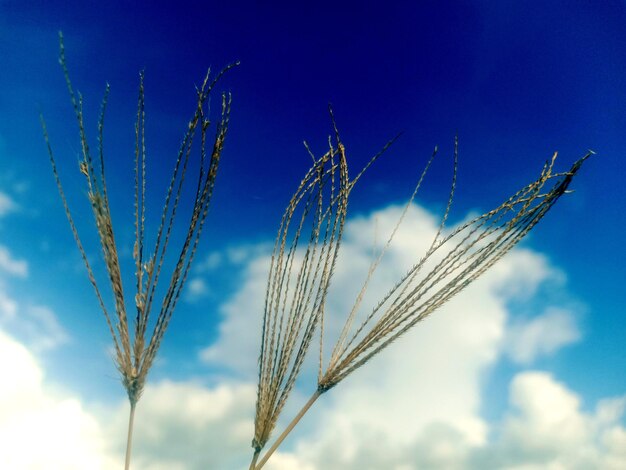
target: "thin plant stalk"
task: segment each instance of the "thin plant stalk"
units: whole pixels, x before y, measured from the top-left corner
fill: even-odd
[[[184,286],[197,250],[208,212],[230,118],[231,98],[229,94],[222,94],[220,119],[217,124],[213,144],[209,142],[208,132],[210,124],[205,108],[212,90],[223,74],[239,63],[229,65],[210,80],[210,69],[196,92],[197,96],[196,106],[183,137],[173,168],[152,251],[145,251],[146,187],[146,167],[144,75],[140,73],[139,94],[135,129],[134,212],[135,240],[133,251],[135,278],[135,295],[129,306],[123,284],[121,266],[115,238],[105,175],[103,133],[105,112],[109,91],[107,84],[98,122],[98,152],[94,155],[89,147],[84,120],[82,95],[73,88],[66,63],[63,35],[59,32],[60,62],[77,122],[81,147],[80,172],[86,180],[89,200],[94,218],[114,304],[112,312],[107,306],[75,224],[61,182],[45,121],[41,115],[43,131],[53,174],[70,227],[113,340],[115,362],[130,403],[125,469],[129,469],[136,407],[143,392],[147,377]],[[195,192],[191,200],[189,222],[183,226],[186,232],[171,273],[162,300],[158,299],[156,293],[163,270],[172,235],[176,229],[180,205],[185,204],[183,194],[190,177],[188,173],[195,165],[192,159],[192,149],[199,146]],[[158,310],[156,318],[150,322],[153,306]],[[129,316],[134,316],[134,329],[130,325]],[[134,309],[135,315],[128,313]]]
[[[299,422],[306,413],[317,400],[325,391],[321,389],[317,389],[284,430],[267,451],[257,465],[256,462],[260,454],[255,452],[255,456],[250,467],[250,470],[254,470],[256,468],[262,468],[276,450]]]
[[[260,380],[255,421],[254,453],[249,470],[260,470],[318,398],[343,380],[469,285],[516,245],[545,215],[562,195],[568,193],[569,184],[591,152],[575,162],[567,172],[559,173],[554,171],[557,153],[545,164],[537,179],[515,193],[495,208],[450,230],[445,229],[454,197],[457,182],[458,142],[455,138],[452,180],[447,204],[436,233],[427,251],[355,327],[355,322],[365,294],[375,272],[405,217],[437,153],[436,148],[426,165],[389,238],[367,272],[366,280],[345,320],[327,364],[323,364],[323,356],[325,304],[347,213],[348,198],[357,180],[380,154],[376,155],[354,179],[350,180],[345,152],[331,114],[335,132],[335,144],[329,143],[330,150],[320,159],[314,159],[314,164],[293,197],[283,218],[272,258],[268,286],[283,285],[309,275],[313,265],[275,262],[286,255],[294,259],[303,228],[302,220],[287,252],[284,240],[288,239],[289,223],[298,206],[304,202],[302,192],[310,191],[322,206],[316,209],[321,219],[313,219],[312,230],[315,249],[322,253],[334,250],[331,266],[316,294],[320,301],[304,312],[294,311],[288,296],[267,287],[260,360]],[[309,348],[314,328],[320,332],[319,371],[315,392],[262,457],[261,452],[277,422],[278,416],[300,372],[302,361]],[[329,223],[333,214],[340,214],[341,220],[331,240],[337,240],[335,245],[317,237],[320,220]],[[333,172],[340,170],[338,189],[333,184],[329,197],[322,196],[325,180],[335,181]],[[280,369],[272,366],[272,354],[279,349],[284,352]],[[277,310],[286,317],[287,329],[277,326],[274,317]],[[308,325],[304,333],[299,328],[300,323]],[[302,315],[306,316],[296,324],[293,319]],[[332,164],[338,156],[342,165]],[[271,390],[262,384],[274,384]],[[282,390],[278,402],[276,390]],[[312,249],[310,241],[305,253]]]
[[[130,404],[129,420],[127,438],[126,448],[125,463],[125,470],[129,470],[130,466],[132,446],[132,439],[134,427],[134,422],[136,406],[136,402],[131,401]]]

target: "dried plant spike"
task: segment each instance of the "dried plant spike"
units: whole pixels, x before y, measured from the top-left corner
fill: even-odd
[[[267,442],[298,375],[317,324],[323,315],[323,308],[328,287],[335,265],[344,225],[349,190],[345,157],[339,149],[340,143],[336,148],[331,145],[327,153],[318,159],[314,159],[314,165],[305,176],[288,205],[280,225],[272,256],[268,280],[262,332],[255,432],[253,443],[256,459]],[[297,250],[301,241],[306,243],[305,249]]]
[[[588,154],[575,163],[567,173],[553,173],[556,153],[536,181],[532,182],[496,208],[459,227],[441,240],[434,240],[435,246],[409,272],[374,309],[355,335],[362,333],[360,341],[350,340],[355,345],[342,351],[342,359],[328,368],[319,386],[330,389],[377,354],[463,289],[484,272],[519,242],[542,218],[564,192]],[[439,264],[420,277],[416,276],[434,252],[448,246],[452,246]],[[545,186],[555,179],[555,184],[546,193],[542,192]],[[372,318],[379,318],[373,323]],[[365,334],[366,326],[370,327]]]
[[[324,308],[329,286],[336,263],[346,218],[349,194],[355,183],[349,179],[345,149],[333,120],[335,142],[329,139],[329,149],[321,158],[316,158],[305,142],[305,148],[313,160],[313,165],[301,182],[289,203],[281,221],[270,263],[262,330],[262,337],[259,361],[259,381],[255,422],[255,434],[252,443],[254,453],[250,468],[254,468],[262,450],[269,439],[299,373],[316,328],[320,327],[320,358],[323,333]],[[371,160],[376,159],[390,146],[391,142]],[[308,244],[303,248],[300,243],[305,240]]]
[[[144,388],[147,377],[183,288],[193,261],[208,212],[229,122],[231,101],[230,95],[222,95],[221,118],[217,127],[211,150],[207,153],[209,121],[205,114],[210,92],[225,72],[236,66],[238,62],[228,66],[209,82],[210,74],[206,75],[202,85],[197,91],[196,108],[183,137],[169,184],[153,251],[145,254],[146,186],[146,166],[144,74],[140,74],[139,92],[135,130],[134,209],[135,240],[133,250],[133,259],[135,275],[135,292],[131,302],[132,308],[127,305],[121,269],[108,199],[103,150],[104,119],[109,90],[107,84],[98,122],[98,153],[96,162],[92,156],[84,124],[82,95],[74,91],[66,62],[63,36],[59,32],[60,54],[59,58],[78,125],[82,156],[79,165],[80,172],[85,177],[91,206],[114,301],[114,315],[109,312],[79,236],[60,179],[45,123],[41,117],[43,130],[53,173],[71,229],[114,342],[115,352],[114,359],[130,402],[130,408],[125,469],[129,468],[135,410]],[[181,226],[186,230],[183,244],[176,252],[175,267],[171,274],[152,330],[148,331],[156,291],[170,242],[170,235]],[[188,171],[195,166],[192,149],[199,139],[198,177],[195,195],[190,205],[191,215],[186,226],[176,222],[178,205],[187,203],[182,196]],[[126,307],[135,309],[135,323],[132,335]]]
[[[497,207],[444,233],[457,186],[458,138],[454,141],[453,170],[448,200],[436,233],[427,251],[355,327],[355,321],[365,293],[374,274],[423,182],[437,152],[436,148],[426,165],[388,240],[370,266],[365,282],[345,320],[327,364],[323,364],[323,348],[325,303],[330,285],[332,269],[316,294],[320,300],[306,315],[311,329],[320,328],[318,381],[312,396],[265,453],[261,453],[276,423],[284,402],[300,370],[301,362],[294,361],[287,375],[284,366],[277,371],[271,367],[278,346],[288,344],[288,349],[304,356],[310,345],[311,330],[290,336],[288,341],[272,319],[272,309],[279,305],[281,313],[289,319],[300,314],[295,312],[276,286],[288,285],[294,269],[293,260],[303,226],[301,221],[296,231],[295,241],[287,250],[285,242],[295,207],[308,201],[304,195],[313,190],[322,207],[315,208],[320,214],[342,214],[336,235],[337,244],[315,238],[315,249],[321,253],[333,249],[332,268],[335,263],[347,213],[348,197],[365,170],[379,157],[378,153],[353,180],[349,180],[346,155],[331,111],[331,118],[335,132],[336,148],[331,144],[329,152],[317,160],[307,146],[314,163],[294,195],[283,217],[272,257],[267,289],[260,358],[259,386],[255,424],[254,453],[249,470],[260,470],[315,401],[470,284],[516,245],[543,217],[562,195],[568,193],[568,186],[591,152],[575,162],[567,172],[554,172],[556,153],[543,167],[537,179],[516,192]],[[331,179],[338,166],[333,162],[337,155],[341,157],[341,182],[337,195],[329,198],[318,198],[324,187],[324,176]],[[301,265],[298,278],[312,274],[302,271],[313,267]]]

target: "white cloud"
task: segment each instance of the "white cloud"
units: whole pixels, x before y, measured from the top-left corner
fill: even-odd
[[[57,347],[68,342],[69,338],[68,334],[59,322],[55,314],[52,310],[45,306],[33,305],[24,308],[24,318],[20,319],[21,324],[20,329],[28,340],[35,351],[46,351]]]
[[[382,403],[375,401],[359,408],[346,406],[350,399],[362,393],[351,390],[351,395],[327,406],[322,414],[312,418],[313,431],[299,437],[291,455],[316,469],[332,468],[374,470],[380,469],[415,470],[424,468],[478,470],[490,469],[515,470],[623,470],[626,466],[626,429],[623,424],[626,396],[600,401],[593,413],[584,413],[581,398],[546,372],[529,371],[517,374],[511,382],[509,407],[502,422],[489,425],[491,438],[481,443],[468,440],[466,433],[459,429],[458,420],[440,411],[451,403],[446,397],[430,404],[441,418],[419,426],[421,430],[408,438],[404,434],[414,423],[411,407],[420,407],[420,394],[416,393],[412,400],[402,403],[408,414],[404,422],[394,421],[396,428],[390,435],[386,423],[376,423],[376,419],[362,418]],[[396,396],[387,396],[385,407],[394,407]],[[282,470],[278,464],[267,469]]]
[[[565,273],[550,264],[548,259],[542,254],[527,248],[518,246],[504,258],[516,257],[516,263],[500,262],[496,263],[487,273],[492,282],[492,289],[499,295],[509,300],[517,300],[526,301],[531,299],[536,295],[539,288],[547,286],[555,290],[563,289],[566,279]]]
[[[451,346],[457,340],[479,346],[486,337],[494,346],[502,341],[507,314],[505,302],[521,296],[521,292],[532,293],[543,283],[561,278],[560,273],[549,265],[545,257],[526,249],[517,249],[510,253],[470,288],[444,310],[435,313],[431,319],[416,328],[418,330],[443,323],[436,333],[439,338],[449,338]],[[256,370],[263,299],[265,294],[269,254],[265,252],[248,262],[239,290],[222,308],[223,321],[219,327],[219,339],[200,353],[206,362],[225,364],[253,378]],[[388,228],[394,226],[403,209],[397,205],[347,221],[339,260],[333,279],[327,310],[327,339],[335,338],[367,275],[367,271],[373,259],[374,240],[386,240]],[[361,310],[367,312],[428,248],[438,228],[436,217],[417,205],[413,204],[368,289]],[[493,345],[482,351],[488,364],[498,352]],[[398,343],[409,343],[408,339]]]
[[[509,403],[501,419],[490,423],[483,418],[485,380],[503,354],[511,354],[508,301],[529,298],[547,283],[558,286],[562,278],[543,256],[525,248],[508,254],[497,266],[435,314],[324,396],[315,405],[265,468],[269,470],[388,470],[447,469],[474,470],[495,468],[507,470],[582,469],[618,470],[626,468],[626,430],[623,425],[626,396],[601,400],[591,413],[592,405],[546,372],[522,372],[511,380]],[[214,377],[215,385],[207,386],[198,381],[149,383],[137,408],[133,468],[145,470],[197,470],[215,467],[224,470],[247,468],[251,454],[258,338],[269,258],[266,251],[258,251],[244,263],[241,287],[223,307],[218,340],[203,351],[202,357],[209,362],[229,367],[245,379],[238,383]],[[30,456],[30,467],[0,465],[1,469],[78,468],[112,470],[121,468],[128,409],[125,402],[91,412],[74,397],[52,392],[42,379],[43,372],[32,355],[14,341],[0,335],[0,374],[15,377],[14,388],[0,389],[0,439],[13,439],[13,459],[28,446],[43,450]],[[335,294],[329,298],[328,314],[339,315],[350,306],[371,259],[375,219],[380,227],[395,219],[398,208],[389,208],[347,223],[342,256],[334,281]],[[436,229],[434,218],[423,209],[415,206],[383,265],[363,306],[371,305],[406,268],[411,251],[417,257]],[[555,352],[569,341],[551,336],[553,326],[580,332],[571,316],[566,320],[548,309],[538,319],[540,334],[520,334],[534,329],[532,321],[520,324],[515,347],[529,356]],[[278,428],[282,428],[315,387],[309,373],[288,404]],[[51,449],[45,439],[62,409],[69,417],[60,429],[70,438]],[[328,336],[336,334],[338,323],[328,322]],[[30,426],[36,429],[34,437],[24,432],[10,433]],[[90,461],[85,467],[71,467],[87,460],[72,460],[75,455]],[[63,435],[58,433],[50,437],[55,444]]]
[[[16,300],[7,293],[5,287],[0,282],[0,328],[5,330],[25,341],[32,350],[38,352],[43,352],[57,347],[68,342],[70,337],[59,322],[54,312],[46,306],[30,304]]]
[[[449,394],[423,404],[420,390],[407,400],[386,389],[371,391],[374,384],[363,382],[330,394],[307,416],[288,451],[278,452],[265,467],[269,470],[322,470],[338,468],[349,470],[485,469],[496,468],[505,470],[582,469],[621,470],[626,463],[626,430],[621,424],[626,406],[626,396],[600,401],[593,413],[583,413],[581,398],[544,372],[525,372],[517,375],[511,383],[510,406],[501,425],[491,425],[481,420],[474,410],[474,425],[466,426],[467,402],[448,413],[447,406],[455,406]],[[74,397],[46,385],[41,368],[34,357],[20,344],[0,332],[0,374],[11,379],[0,391],[0,442],[8,444],[8,451],[0,454],[0,466],[14,470],[49,469],[73,469],[115,470],[121,468],[128,407],[124,401],[112,409],[107,407],[91,412]],[[163,381],[148,386],[138,406],[133,451],[133,467],[145,470],[199,470],[209,468],[232,470],[246,468],[251,456],[250,440],[255,394],[254,385],[223,382],[210,388],[194,381],[180,382]],[[424,388],[444,370],[421,378]],[[414,407],[423,410],[428,406],[434,409],[425,417],[415,415]],[[407,413],[403,421],[393,412],[400,409]],[[391,416],[378,410],[382,403]],[[485,439],[489,429],[494,437]]]
[[[564,346],[580,340],[582,336],[573,314],[569,311],[550,306],[543,315],[527,320],[513,320],[509,328],[505,342],[506,351],[512,360],[517,363],[526,365],[531,363],[538,357],[552,354]]]
[[[550,451],[563,451],[580,446],[587,440],[585,422],[580,410],[580,399],[562,384],[556,382],[547,374],[539,372],[527,372],[517,375],[511,385],[510,402],[516,412],[505,422],[505,429],[504,438],[530,453],[541,453],[545,450]]]
[[[14,259],[7,247],[0,245],[0,327],[27,341],[30,347],[37,351],[49,350],[67,342],[69,338],[52,310],[44,306],[32,304],[27,301],[16,300],[7,291],[7,287],[3,281],[7,273],[11,276],[26,278],[28,274],[28,263],[24,260]]]
[[[122,469],[128,416],[128,405],[125,400],[113,408],[101,405],[91,411],[76,396],[45,381],[44,372],[35,356],[17,341],[0,330],[0,375],[4,378],[0,390],[0,468],[15,470],[116,470]],[[166,381],[147,387],[137,409],[132,462],[134,468],[145,470],[197,470],[211,468],[238,469],[247,467],[252,454],[250,444],[253,427],[253,414],[256,389],[252,384],[234,384],[222,383],[210,388],[191,381],[178,383]],[[290,456],[282,459],[290,469],[296,469]]]
[[[38,469],[55,470],[105,470],[121,467],[121,463],[109,456],[96,419],[88,413],[77,399],[48,389],[43,381],[43,372],[32,354],[19,343],[0,331],[0,374],[3,378],[0,390],[0,441],[2,448],[0,455],[0,468],[16,470],[34,470]]]
[[[0,323],[10,320],[14,319],[18,309],[18,305],[17,302],[5,293],[0,286]]]
[[[626,468],[626,430],[620,422],[623,418],[626,396],[601,401],[593,414],[582,411],[582,400],[577,394],[545,372],[529,371],[518,374],[512,381],[510,391],[510,409],[503,423],[501,435],[490,447],[483,449],[481,459],[476,459],[477,464],[491,461],[496,468],[537,470],[542,469],[554,469],[581,470],[588,469],[617,470]]]
[[[159,469],[174,469],[197,470],[210,468],[229,469],[243,468],[252,454],[251,439],[256,388],[251,384],[231,384],[223,383],[211,388],[192,382],[164,382],[149,385],[137,406],[136,425],[134,437],[133,460],[135,468],[154,470]],[[106,434],[119,444],[118,452],[123,454],[125,442],[117,437],[127,426],[128,405],[124,403],[116,411]]]
[[[510,325],[508,306],[511,301],[531,301],[542,286],[561,290],[565,279],[563,273],[551,266],[546,257],[526,248],[519,248],[510,253],[479,280],[420,325],[319,400],[286,443],[282,455],[294,458],[302,468],[385,469],[407,470],[422,468],[468,469],[501,468],[532,468],[537,457],[524,446],[510,446],[515,431],[531,433],[553,431],[552,424],[562,419],[571,426],[571,435],[549,455],[557,460],[572,442],[584,443],[598,455],[605,454],[610,446],[596,444],[600,437],[616,449],[621,440],[620,428],[595,432],[588,427],[594,420],[581,414],[578,400],[572,392],[549,381],[533,381],[531,376],[519,376],[512,384],[510,417],[500,425],[486,422],[481,416],[483,379],[505,351],[519,361],[529,361],[543,354],[549,354],[578,339],[581,333],[570,312],[548,307],[543,315],[507,330]],[[216,363],[225,361],[247,377],[254,377],[258,352],[258,329],[269,257],[265,255],[250,262],[240,290],[224,307],[219,340],[203,351],[203,359]],[[348,312],[373,258],[372,251],[375,240],[385,240],[384,228],[393,226],[402,209],[392,207],[348,221],[327,310],[331,316]],[[364,305],[365,312],[428,246],[437,229],[437,219],[420,207],[413,206],[370,286]],[[538,417],[546,393],[564,402],[542,421]],[[283,416],[285,422],[306,399],[299,397],[290,403]],[[327,336],[336,336],[338,325],[331,320],[327,326]],[[276,458],[266,468],[279,470],[284,467]],[[612,458],[626,465],[613,450]],[[309,381],[308,392],[314,388],[314,381]],[[605,411],[614,418],[620,413]],[[587,461],[599,466],[601,460]],[[489,464],[495,461],[501,462],[502,466]]]
[[[4,246],[0,245],[0,270],[12,275],[23,278],[27,276],[28,272],[28,263],[24,260],[17,260],[13,258],[9,250]]]
[[[269,264],[269,256],[255,258],[246,266],[241,288],[235,293],[231,299],[222,306],[220,313],[223,317],[223,321],[219,325],[219,338],[217,342],[201,351],[200,358],[210,364],[218,364],[231,368],[250,380],[254,380],[256,372],[256,358],[258,354],[258,337],[261,325],[261,308],[267,280],[266,280]]]
[[[564,281],[563,274],[551,266],[545,257],[528,249],[515,249],[470,287],[316,403],[308,425],[303,423],[291,440],[292,455],[318,468],[422,468],[465,468],[474,450],[488,445],[489,425],[480,416],[482,401],[482,380],[507,347],[507,337],[515,338],[515,354],[525,358],[554,352],[580,335],[573,318],[555,310],[549,311],[534,324],[520,325],[519,334],[510,336],[506,331],[509,314],[507,308],[510,300],[527,301],[545,284],[558,288]],[[226,364],[253,381],[258,353],[258,337],[269,258],[267,254],[249,262],[240,290],[223,306],[219,339],[203,351],[201,357],[209,363]],[[386,240],[385,228],[392,227],[400,215],[401,207],[389,208],[348,221],[328,304],[327,338],[336,338],[342,320],[335,320],[348,312],[364,280],[373,257],[374,240]],[[368,289],[362,310],[367,312],[425,251],[437,230],[437,219],[421,207],[412,206]],[[309,373],[308,389],[305,385],[301,393],[311,392],[316,385]],[[282,419],[296,407],[292,400]],[[551,331],[554,326],[561,329],[558,334]]]
[[[0,191],[0,217],[6,216],[8,214],[17,210],[18,206],[10,196],[4,192]]]

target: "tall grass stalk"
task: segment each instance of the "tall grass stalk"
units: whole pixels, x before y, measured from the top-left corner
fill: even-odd
[[[407,213],[437,153],[437,147],[425,165],[412,194],[383,248],[370,267],[363,285],[344,321],[343,327],[335,341],[328,362],[324,361],[324,323],[326,302],[345,224],[350,194],[363,173],[393,142],[388,143],[352,180],[349,176],[345,149],[335,125],[334,142],[329,138],[329,151],[320,158],[313,157],[313,165],[298,187],[283,216],[274,247],[267,284],[259,362],[259,375],[252,459],[249,470],[260,470],[315,401],[470,284],[517,244],[568,190],[569,184],[591,152],[580,159],[566,172],[554,172],[556,153],[542,168],[537,179],[516,192],[495,208],[452,229],[445,229],[457,186],[458,142],[455,138],[452,179],[447,204],[436,233],[426,252],[369,312],[359,315],[365,293],[375,272]],[[261,452],[269,441],[280,414],[300,372],[305,357],[312,343],[315,331],[319,331],[319,366],[317,384],[312,396],[262,457]],[[306,247],[300,247],[302,240],[306,240]]]
[[[115,239],[107,189],[103,151],[104,120],[109,90],[107,84],[98,122],[97,153],[90,150],[84,123],[82,94],[74,91],[67,68],[62,34],[59,34],[60,48],[60,64],[62,68],[77,122],[81,148],[80,171],[86,180],[89,200],[92,210],[114,301],[113,314],[107,307],[73,219],[58,172],[45,121],[41,118],[44,136],[54,177],[70,227],[113,340],[115,362],[129,399],[130,407],[125,467],[129,469],[136,406],[142,394],[147,377],[182,291],[195,255],[207,215],[229,122],[231,99],[230,95],[222,94],[221,114],[211,148],[207,149],[208,132],[210,124],[204,108],[212,90],[224,73],[238,63],[231,64],[210,80],[210,69],[197,92],[196,108],[190,120],[178,152],[167,190],[153,249],[147,252],[145,245],[146,193],[146,156],[145,133],[144,78],[140,73],[139,94],[135,129],[134,172],[134,218],[135,238],[133,250],[134,268],[136,281],[134,297],[129,305],[124,289],[117,245]],[[190,164],[198,167],[198,175],[193,198],[190,202],[191,216],[185,227],[186,234],[176,257],[170,259],[175,262],[162,298],[158,300],[156,294],[163,268],[177,217]],[[199,131],[199,160],[192,163],[192,150]],[[153,307],[159,311],[148,336],[148,327]],[[133,328],[129,324],[129,311],[135,310]]]

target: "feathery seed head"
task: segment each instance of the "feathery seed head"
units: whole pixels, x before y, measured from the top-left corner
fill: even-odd
[[[221,119],[218,125],[212,150],[208,156],[206,150],[208,127],[208,120],[203,119],[199,130],[198,121],[203,116],[210,92],[221,76],[235,64],[228,66],[209,84],[207,74],[198,92],[196,109],[184,134],[167,191],[153,251],[145,254],[146,160],[144,86],[144,73],[140,73],[139,93],[135,131],[135,240],[133,248],[136,279],[134,302],[136,312],[134,332],[130,329],[126,309],[126,300],[108,198],[103,151],[103,135],[105,111],[110,87],[107,83],[98,124],[98,152],[94,158],[88,144],[82,109],[83,97],[73,89],[66,63],[62,34],[60,32],[60,63],[62,68],[78,125],[82,156],[79,165],[80,172],[87,180],[88,194],[114,299],[114,323],[101,293],[101,286],[97,283],[76,228],[61,184],[43,116],[41,120],[53,173],[69,223],[114,342],[116,364],[132,405],[139,400],[150,368],[184,285],[195,254],[207,214],[229,120],[231,95],[223,95]],[[181,203],[184,184],[191,160],[192,148],[198,130],[200,137],[200,159],[196,193],[191,204],[192,218],[186,229],[186,235],[159,309],[153,332],[146,338],[150,315],[155,301],[155,294],[175,223],[178,207]],[[207,163],[210,171],[202,170]]]
[[[289,203],[281,221],[271,260],[265,302],[259,362],[259,377],[253,446],[255,453],[250,469],[259,469],[312,403],[321,395],[336,385],[470,284],[509,251],[528,233],[566,191],[573,178],[591,152],[573,164],[569,171],[560,174],[553,171],[557,154],[547,161],[536,180],[521,189],[495,208],[456,227],[445,231],[456,188],[459,139],[455,139],[453,173],[448,201],[437,232],[426,252],[390,290],[360,322],[356,322],[365,293],[375,272],[407,213],[437,153],[435,148],[390,236],[378,257],[372,262],[365,281],[345,321],[327,364],[323,363],[325,305],[344,228],[349,196],[356,183],[375,160],[394,142],[395,138],[370,160],[356,177],[349,180],[347,158],[331,111],[331,118],[335,132],[335,146],[329,138],[329,151],[318,160],[305,144],[313,163]],[[296,380],[316,329],[320,331],[318,380],[316,393],[256,467],[257,458],[268,440]]]

